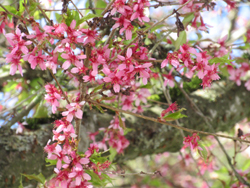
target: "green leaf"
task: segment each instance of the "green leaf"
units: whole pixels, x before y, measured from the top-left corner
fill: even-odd
[[[222,57],[216,57],[212,59],[211,58],[208,62],[211,64],[215,64],[220,63],[220,65],[224,65],[226,63],[232,66],[235,66],[231,63],[233,60],[228,59],[228,55],[226,55]]]
[[[200,141],[198,142],[199,146],[203,149],[202,150],[198,150],[198,152],[200,155],[204,160],[205,162],[207,159],[208,153],[206,149],[203,144],[202,145]]]
[[[185,17],[182,22],[185,26],[187,24],[191,21],[192,21],[195,16],[194,17],[194,13],[191,13],[186,16]]]
[[[98,162],[102,164],[103,163],[108,160],[107,159],[106,157],[96,156],[92,156],[89,158],[93,163],[97,164]]]
[[[160,180],[158,179],[151,179],[149,182],[150,185],[156,187],[160,187],[162,184]]]
[[[38,5],[40,4],[36,2],[37,1],[31,0],[29,2],[29,5],[28,10],[30,15],[33,16],[34,16],[34,14],[36,11],[37,4]]]
[[[103,179],[101,180],[98,175],[94,173],[94,172],[89,170],[85,170],[85,172],[91,176],[91,180],[88,182],[90,182],[95,186],[100,186],[104,187],[106,185],[105,181],[107,181]]]
[[[102,89],[104,85],[104,83],[100,85],[96,87],[95,87],[91,93],[94,93],[98,90]]]
[[[63,15],[58,13],[55,13],[56,21],[59,23],[61,23],[63,19]]]
[[[20,0],[19,3],[19,9],[18,13],[20,17],[25,10],[25,7],[23,6],[24,2],[24,0]]]
[[[119,126],[123,129],[125,129],[126,128],[123,121],[122,120],[120,115],[118,115],[119,119]]]
[[[45,177],[44,177],[42,173],[41,175],[41,173],[37,175],[33,174],[34,175],[22,174],[22,173],[20,174],[26,177],[30,180],[34,179],[35,180],[43,184],[45,183]]]
[[[130,128],[125,128],[124,131],[124,135],[128,134],[130,132],[135,130]]]
[[[20,184],[18,188],[23,188],[22,179],[22,175],[20,179]]]
[[[35,114],[32,116],[35,118],[44,118],[48,117],[48,113],[47,109],[44,105],[44,101],[42,100],[41,100],[38,106],[37,106]]]
[[[151,89],[153,87],[152,84],[148,83],[148,84],[141,86],[140,87],[140,88],[144,88]]]
[[[146,38],[145,41],[145,45],[148,45],[152,44],[151,40],[148,38]]]
[[[50,166],[55,165],[57,164],[57,160],[47,159],[48,158],[45,159],[46,163],[50,163],[48,164],[46,164],[46,166]]]
[[[115,94],[114,96],[107,97],[103,97],[100,99],[105,100],[112,100],[116,98]]]
[[[157,25],[151,29],[151,33],[152,32],[165,26],[166,25],[159,24],[161,25]],[[150,25],[150,27],[151,27],[151,26]]]
[[[106,174],[102,173],[101,175],[102,179],[107,180],[107,182],[112,184],[113,186],[112,179]]]
[[[185,31],[181,31],[179,34],[179,36],[175,42],[174,45],[175,45],[175,49],[178,50],[179,49],[181,45],[185,44],[187,40],[186,32]]]
[[[65,21],[67,26],[70,26],[71,22],[74,20],[76,21],[76,23],[79,21],[80,17],[79,18],[79,13],[78,12],[74,10],[69,10],[68,8],[67,13],[67,15]]]
[[[158,94],[152,94],[152,95],[147,98],[149,99],[159,101],[160,101],[160,98]]]
[[[96,104],[94,105],[97,109],[98,107],[98,110],[102,113],[104,113],[104,111],[101,106],[100,106]]]
[[[102,8],[106,8],[107,7],[107,3],[103,0],[97,0],[99,1],[94,1],[95,3],[94,7]],[[99,10],[97,9],[95,10],[96,14],[101,14],[103,10]]]
[[[86,21],[93,18],[98,17],[103,17],[103,15],[99,14],[95,14],[89,13],[89,14],[78,20],[77,25],[77,26]]]
[[[111,161],[112,162],[117,154],[117,153],[116,149],[115,149],[111,147],[109,150],[110,150],[109,161]]]
[[[15,81],[10,81],[7,83],[8,84],[4,86],[4,92],[10,92],[10,91],[15,89],[17,85],[17,82]]]
[[[169,114],[164,116],[163,119],[165,119],[167,121],[171,121],[179,119],[184,117],[188,117],[185,115],[180,113],[184,110],[185,110],[187,109],[183,108],[178,111],[174,113]]]
[[[10,12],[16,15],[18,14],[18,11],[13,7],[15,6],[5,5],[4,4],[4,8],[8,10]],[[2,8],[0,8],[0,11],[6,11]]]
[[[45,81],[41,78],[34,78],[36,79],[32,79],[30,83],[30,85],[34,90],[38,90],[43,86],[41,86],[44,82]]]

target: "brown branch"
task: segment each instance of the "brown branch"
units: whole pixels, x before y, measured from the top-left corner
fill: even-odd
[[[72,0],[70,0],[73,5],[82,17],[85,17],[83,15],[77,7]]]
[[[102,15],[106,15],[105,14],[109,9],[115,1],[116,0],[112,0],[104,10],[102,13]]]
[[[68,104],[70,104],[70,102],[68,98],[64,92],[60,84],[55,76],[51,70],[49,68],[49,71],[52,76],[56,82],[62,93]]]
[[[211,135],[216,137],[216,136],[230,139],[239,141],[241,142],[250,143],[250,141],[246,140],[244,140],[234,137],[224,135],[220,134],[213,133],[202,131],[191,129],[183,127],[166,122],[159,121],[159,120],[155,118],[149,117],[142,115],[127,111],[115,108],[116,107],[108,106],[108,105],[97,102],[96,101],[91,99],[86,99],[85,97],[85,101],[86,101],[95,105],[101,106],[111,110],[120,112],[128,114],[141,118],[158,123],[159,123],[173,127],[178,129],[183,130],[187,132],[194,133],[198,133],[206,135]]]
[[[46,19],[51,26],[51,21],[48,17],[44,11],[40,6],[41,5],[37,5],[38,9],[42,12],[43,15]]]
[[[93,9],[100,10],[104,10],[104,8],[78,8],[78,10],[86,10]],[[45,12],[50,11],[61,11],[61,9],[43,9]],[[75,9],[68,9],[71,10],[77,10]]]
[[[28,115],[28,114],[32,108],[36,106],[42,99],[42,93],[40,94],[32,100],[30,104],[25,107],[21,112],[14,117],[5,125],[4,126],[10,127],[17,122],[21,120],[24,116]]]

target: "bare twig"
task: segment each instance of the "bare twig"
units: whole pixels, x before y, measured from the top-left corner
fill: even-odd
[[[11,119],[5,126],[10,127],[17,122],[21,120],[24,116],[28,115],[28,114],[32,108],[36,106],[42,99],[42,93],[40,94],[32,100],[30,104],[25,107],[22,111],[23,112],[21,112]]]
[[[78,10],[86,10],[93,9],[100,10],[104,10],[104,8],[78,8]],[[45,12],[50,11],[61,11],[61,9],[43,9]],[[67,9],[70,10],[77,10],[75,9]]]
[[[60,84],[55,76],[51,70],[49,68],[49,71],[56,82],[62,93],[68,104],[70,104],[70,102],[68,98],[64,92]]]
[[[48,17],[44,11],[41,7],[40,5],[37,5],[38,8],[46,19],[51,26],[51,21]]]
[[[183,130],[187,132],[194,133],[200,133],[200,134],[216,136],[226,138],[243,142],[248,143],[250,143],[250,141],[246,140],[243,140],[238,138],[225,135],[213,133],[203,131],[195,130],[183,127],[166,122],[159,121],[158,119],[138,114],[132,112],[119,109],[115,108],[116,107],[108,106],[108,105],[97,102],[94,100],[90,99],[86,99],[84,100],[95,105],[98,105],[114,111],[116,111],[128,114],[141,118],[158,123],[170,126],[178,129]]]
[[[82,17],[85,17],[83,15],[77,7],[72,0],[70,0],[73,5]]]
[[[26,98],[20,102],[16,105],[12,107],[1,112],[0,115],[1,115],[7,112],[15,109],[21,105],[26,101],[33,97],[42,91],[44,88],[42,88],[35,93]]]
[[[102,13],[102,15],[106,15],[105,14],[110,8],[115,1],[116,0],[112,0],[104,10]]]

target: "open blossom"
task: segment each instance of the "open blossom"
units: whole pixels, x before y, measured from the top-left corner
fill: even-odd
[[[61,91],[55,87],[55,86],[51,84],[47,84],[46,86],[45,84],[46,93],[48,94],[45,94],[45,100],[50,103],[52,104],[52,113],[56,113],[57,107],[59,106],[59,102],[58,101],[62,98],[61,95]]]
[[[37,53],[39,54],[34,55],[36,54],[30,54],[29,59],[28,57],[28,61],[30,64],[32,69],[35,69],[38,64],[42,70],[46,70],[46,64],[45,60],[47,59],[46,55],[42,55],[42,50],[41,50]]]
[[[27,46],[31,44],[33,42],[24,40],[23,41],[23,37],[26,35],[23,33],[22,34],[19,28],[16,28],[16,32],[14,34],[12,33],[7,33],[6,35],[4,31],[4,33],[6,38],[10,44],[11,46],[11,51],[10,53],[6,55],[6,62],[11,64],[10,70],[10,74],[13,75],[16,73],[17,69],[18,69],[21,75],[23,76],[21,62],[20,60],[22,59],[22,54],[28,54],[29,50],[28,50]]]
[[[66,106],[66,108],[69,110],[61,113],[63,114],[61,115],[66,116],[67,116],[67,121],[71,122],[72,121],[74,116],[78,118],[78,119],[82,119],[83,112],[82,112],[81,108],[85,103],[85,101],[83,101],[79,103],[71,103]]]
[[[91,180],[91,177],[86,173],[84,171],[81,165],[79,163],[75,165],[73,169],[73,172],[69,173],[69,178],[75,178],[75,185],[78,186],[81,184],[82,180],[83,179],[87,180]]]
[[[185,136],[184,139],[183,143],[185,147],[191,147],[191,150],[195,149],[202,150],[202,149],[199,145],[198,140],[199,142],[200,138],[197,133],[193,133],[193,134],[190,138],[189,134],[186,138]]]
[[[126,10],[132,10],[129,6],[125,5],[126,0],[117,0],[113,3],[112,7],[113,5],[113,9],[111,11],[111,15],[113,15],[117,12],[121,13],[122,15],[125,11]]]
[[[175,102],[170,105],[169,106],[167,109],[162,111],[161,113],[161,117],[164,117],[167,113],[172,111],[173,112],[178,109],[178,106],[176,102]]]
[[[24,129],[25,131],[25,126],[23,126],[28,124],[25,122],[22,123],[18,122],[17,121],[18,125],[18,126],[16,130],[16,134],[17,134],[21,133],[19,134],[23,133]]]

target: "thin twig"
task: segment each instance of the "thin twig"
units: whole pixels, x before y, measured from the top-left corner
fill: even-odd
[[[183,127],[166,122],[159,121],[159,120],[155,118],[149,117],[142,115],[127,111],[115,108],[116,107],[108,106],[108,105],[97,102],[94,100],[90,99],[86,99],[84,100],[95,105],[101,106],[111,110],[120,112],[128,114],[141,118],[158,123],[170,126],[178,129],[183,130],[187,132],[194,133],[200,133],[200,134],[216,136],[226,138],[243,142],[248,143],[250,143],[250,141],[244,140],[238,138],[225,135],[213,133],[203,131],[195,130]]]
[[[112,0],[104,10],[102,13],[103,17],[105,14],[109,9],[115,1],[116,0]]]
[[[105,41],[104,46],[107,45],[112,38],[115,33],[117,29],[117,28],[113,29],[112,29],[111,33],[109,35],[107,40]]]
[[[104,10],[104,8],[78,8],[78,10],[86,10],[93,9],[100,10]],[[43,9],[45,12],[50,11],[61,11],[61,9]],[[67,9],[70,10],[77,10],[75,9]]]
[[[85,17],[83,15],[77,7],[72,0],[70,0],[73,5],[82,17]]]
[[[39,3],[37,6],[40,11],[41,11],[43,15],[46,19],[48,21],[49,25],[51,25],[51,21],[48,17],[44,11],[40,6]]]
[[[17,122],[21,120],[24,116],[28,115],[28,114],[32,108],[36,106],[42,99],[42,94],[40,94],[32,100],[30,104],[26,106],[23,110],[9,121],[5,126],[10,127]]]
[[[35,93],[26,98],[20,102],[16,105],[12,107],[1,112],[0,111],[0,115],[1,115],[7,112],[17,108],[18,107],[23,103],[36,95],[41,92],[44,88],[42,88]]]
[[[60,84],[55,76],[51,70],[49,68],[49,71],[52,76],[56,82],[62,93],[68,104],[70,104],[70,102],[68,98],[64,92]]]

